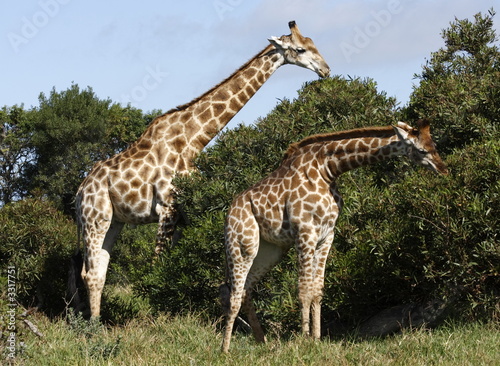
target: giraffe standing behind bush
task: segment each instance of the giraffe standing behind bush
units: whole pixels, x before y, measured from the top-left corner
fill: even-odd
[[[442,174],[447,174],[447,169],[440,157],[431,138],[429,120],[418,120],[416,129],[400,121],[396,126],[366,128],[311,136],[291,145],[288,149],[280,166],[268,176],[236,197],[229,210],[226,221],[225,234],[229,291],[224,291],[227,297],[222,299],[228,312],[222,350],[228,352],[234,322],[242,306],[257,341],[264,342],[265,336],[257,317],[251,297],[252,288],[264,275],[278,263],[291,247],[295,246],[298,253],[299,278],[298,285],[298,295],[302,318],[302,332],[316,338],[320,338],[320,303],[322,295],[326,262],[334,237],[334,227],[342,206],[342,199],[336,188],[336,178],[346,171],[401,155],[406,155],[414,162]]]

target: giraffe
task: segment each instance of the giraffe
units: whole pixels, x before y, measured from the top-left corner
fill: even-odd
[[[330,69],[311,39],[303,36],[295,22],[291,21],[289,25],[292,34],[268,39],[270,44],[225,80],[191,102],[173,109],[154,119],[142,135],[125,150],[104,161],[97,162],[79,187],[76,197],[77,226],[85,248],[81,276],[88,292],[91,317],[99,317],[101,297],[112,247],[125,223],[134,225],[155,222],[159,222],[157,237],[157,251],[166,240],[171,237],[178,217],[173,198],[172,178],[177,174],[185,174],[193,169],[192,160],[247,102],[278,68],[285,64],[294,64],[314,71],[321,77],[328,77]],[[69,289],[75,288],[76,279],[70,279]]]
[[[256,340],[265,343],[264,333],[257,318],[251,295],[252,287],[294,246],[298,253],[298,295],[302,320],[302,332],[315,338],[320,338],[320,304],[324,282],[325,265],[334,237],[334,227],[342,206],[342,199],[336,187],[336,180],[339,175],[350,170],[400,155],[406,155],[414,162],[441,174],[447,174],[447,168],[440,158],[430,135],[430,125],[428,120],[418,120],[416,129],[401,121],[394,126],[365,128],[310,136],[289,146],[280,166],[267,177],[235,197],[228,211],[225,226],[225,237],[228,284],[221,286],[222,301],[226,311],[226,324],[222,346],[222,352],[228,352],[234,322],[241,308],[246,312]]]

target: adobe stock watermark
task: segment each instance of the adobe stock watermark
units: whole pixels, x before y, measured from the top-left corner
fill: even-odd
[[[31,16],[25,16],[21,18],[21,23],[22,23],[18,32],[9,32],[7,36],[10,44],[16,53],[20,52],[20,47],[27,44],[31,40],[45,27],[49,24],[50,20],[56,17],[59,13],[63,5],[67,5],[71,0],[40,0],[38,3],[40,9],[32,14]]]
[[[371,18],[363,27],[354,27],[354,36],[350,42],[342,42],[340,45],[342,52],[348,63],[351,62],[353,54],[358,54],[371,43],[372,39],[380,35],[383,29],[389,26],[392,20],[394,15],[399,14],[403,9],[402,5],[400,0],[389,0],[385,9],[370,12]]]
[[[135,86],[131,88],[129,92],[120,96],[120,101],[122,105],[135,104],[144,101],[148,96],[151,92],[158,88],[169,75],[169,73],[161,70],[159,65],[155,65],[155,69],[148,65],[145,69],[146,73],[142,78],[141,82]]]
[[[9,265],[7,268],[7,292],[6,290],[8,300],[7,305],[8,308],[6,312],[6,342],[5,346],[6,354],[7,359],[13,359],[16,357],[17,345],[17,332],[16,323],[17,301],[17,289],[16,285],[17,277],[17,271],[15,266]]]
[[[214,0],[213,2],[213,6],[218,15],[219,19],[223,21],[226,13],[234,11],[237,7],[243,3],[243,0]]]

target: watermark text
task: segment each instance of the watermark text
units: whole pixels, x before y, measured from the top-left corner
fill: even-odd
[[[155,68],[148,66],[145,69],[146,72],[142,78],[141,82],[132,88],[131,88],[129,92],[121,95],[120,100],[121,104],[125,105],[129,104],[133,104],[144,101],[148,97],[149,93],[153,91],[159,87],[163,83],[164,79],[168,77],[169,73],[161,70],[159,65],[156,65]]]
[[[372,39],[380,35],[383,29],[389,26],[392,20],[394,15],[399,14],[403,8],[400,0],[389,0],[385,9],[370,12],[370,20],[363,25],[354,27],[354,34],[350,42],[342,42],[340,46],[344,56],[348,62],[352,62],[352,56],[359,53],[370,44]]]
[[[16,356],[16,338],[17,334],[16,327],[17,298],[16,282],[17,276],[17,272],[15,266],[7,266],[7,288],[8,308],[6,316],[7,330],[6,346],[5,348],[7,351],[7,359],[14,359]]]
[[[220,20],[223,21],[226,13],[234,11],[238,6],[242,4],[243,0],[214,0],[213,5],[216,12]]]
[[[38,3],[39,9],[30,16],[25,16],[21,18],[21,25],[18,32],[9,32],[7,36],[10,44],[16,53],[20,52],[20,47],[29,43],[29,41],[35,37],[40,31],[42,29],[48,25],[51,19],[55,18],[59,13],[62,6],[67,4],[72,0],[40,0]]]

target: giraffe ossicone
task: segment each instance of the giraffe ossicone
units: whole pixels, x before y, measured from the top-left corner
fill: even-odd
[[[159,222],[157,237],[157,250],[172,235],[178,216],[173,199],[172,177],[177,174],[185,174],[193,169],[192,160],[248,101],[279,67],[285,64],[293,64],[310,69],[322,77],[328,76],[330,69],[310,38],[303,37],[293,20],[288,24],[292,34],[271,38],[269,45],[225,80],[191,102],[173,109],[154,119],[140,138],[124,151],[104,161],[97,162],[79,187],[76,197],[76,211],[78,230],[84,245],[84,255],[81,275],[88,292],[91,316],[99,316],[101,297],[112,247],[125,223],[134,225],[155,222]],[[69,289],[76,289],[74,276],[69,279]],[[69,296],[79,303],[78,294],[70,291]]]
[[[268,176],[237,196],[229,208],[225,225],[225,236],[228,282],[225,297],[221,299],[227,313],[222,347],[222,351],[228,352],[234,322],[241,308],[246,312],[256,340],[261,342],[265,341],[264,332],[258,320],[251,296],[252,287],[271,269],[277,264],[290,248],[295,247],[298,253],[298,295],[302,319],[302,332],[316,338],[320,337],[320,305],[324,283],[325,266],[334,236],[334,227],[342,206],[342,199],[336,188],[336,178],[346,171],[401,155],[406,155],[414,162],[438,173],[447,174],[447,168],[440,158],[430,134],[430,123],[426,120],[418,120],[416,129],[402,122],[394,126],[365,128],[310,136],[289,146],[279,167]]]

